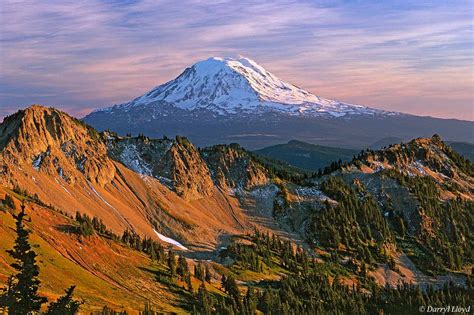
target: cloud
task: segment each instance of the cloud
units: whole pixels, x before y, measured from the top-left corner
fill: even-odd
[[[13,109],[36,103],[57,106],[77,115],[83,115],[90,109],[127,101],[174,77],[190,64],[213,55],[243,55],[251,57],[282,78],[323,96],[381,108],[442,117],[474,118],[472,109],[473,57],[472,11],[469,2],[399,2],[381,3],[369,1],[199,1],[52,1],[7,1],[0,7],[0,102],[3,115]]]

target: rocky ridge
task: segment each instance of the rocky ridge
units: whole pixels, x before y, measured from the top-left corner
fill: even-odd
[[[11,174],[11,166],[15,165],[21,167],[35,169],[53,176],[58,176],[69,183],[74,183],[84,176],[89,181],[103,186],[111,181],[114,176],[115,170],[112,162],[107,155],[107,148],[100,138],[100,134],[92,128],[62,112],[53,109],[34,105],[6,118],[0,128],[0,140],[1,148],[0,163],[4,166],[3,171],[5,175]]]

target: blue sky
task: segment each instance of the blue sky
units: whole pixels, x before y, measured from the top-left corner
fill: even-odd
[[[34,103],[58,107],[80,117],[93,109],[127,101],[176,76],[187,66],[211,56],[232,56],[243,55],[256,61],[281,78],[324,97],[385,109],[438,117],[474,120],[474,84],[473,1],[188,1],[3,1],[0,7],[0,117]]]

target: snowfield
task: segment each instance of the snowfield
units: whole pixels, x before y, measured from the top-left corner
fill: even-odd
[[[212,57],[206,60],[201,61],[188,68],[175,79],[153,89],[144,95],[124,104],[98,110],[94,112],[105,112],[119,110],[127,111],[134,107],[151,105],[159,108],[161,104],[170,104],[178,108],[188,110],[207,109],[218,115],[264,112],[270,111],[284,113],[289,115],[342,117],[348,115],[371,115],[380,114],[391,115],[396,113],[378,110],[359,105],[350,104],[327,99],[317,96],[294,85],[283,81],[250,59],[242,57],[236,59],[229,58]]]
[[[187,248],[177,241],[171,238],[165,236],[159,233],[155,230],[154,231],[159,238],[161,240],[165,242],[173,245],[183,250],[188,250]]]

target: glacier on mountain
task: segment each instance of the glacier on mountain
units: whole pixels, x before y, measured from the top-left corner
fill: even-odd
[[[124,104],[98,110],[95,112],[108,111],[127,111],[134,107],[149,106],[171,105],[177,108],[191,111],[200,109],[209,110],[218,115],[224,115],[244,113],[250,114],[270,111],[292,115],[311,116],[318,116],[329,115],[333,117],[341,117],[349,114],[358,115],[393,114],[395,113],[373,109],[363,106],[334,101],[317,96],[294,85],[283,81],[250,59],[242,57],[238,58],[227,58],[213,57],[206,60],[201,61],[186,69],[175,79],[153,89],[144,95]]]

